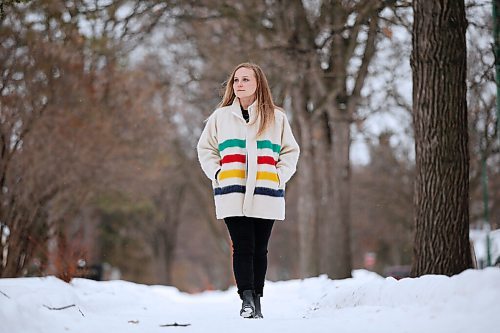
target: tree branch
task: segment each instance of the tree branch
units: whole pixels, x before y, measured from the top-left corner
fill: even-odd
[[[370,20],[368,35],[366,43],[363,57],[362,62],[358,71],[354,87],[348,102],[348,110],[352,111],[351,114],[352,114],[355,106],[359,98],[361,89],[364,83],[368,73],[369,64],[375,52],[375,42],[377,33],[378,25],[378,15],[374,14]]]

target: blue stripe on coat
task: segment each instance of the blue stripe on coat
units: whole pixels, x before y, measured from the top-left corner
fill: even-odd
[[[216,188],[214,190],[214,195],[221,195],[233,193],[245,193],[245,191],[246,187],[241,185],[233,185],[229,186]],[[254,193],[256,195],[265,195],[275,197],[284,197],[285,193],[286,192],[282,189],[275,190],[270,188],[262,187],[256,187]]]
[[[275,197],[284,197],[284,195],[285,191],[282,189],[275,190],[270,188],[262,187],[256,187],[254,193],[256,195],[265,195]]]
[[[232,185],[230,186],[214,188],[214,195],[220,195],[232,193],[245,193],[245,186],[239,185]]]

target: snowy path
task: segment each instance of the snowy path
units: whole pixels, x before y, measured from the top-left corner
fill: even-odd
[[[440,276],[427,276],[417,279],[405,279],[398,281],[390,278],[386,279],[365,271],[355,271],[355,278],[344,280],[330,280],[323,276],[309,279],[267,283],[263,303],[264,320],[243,319],[238,316],[240,302],[233,288],[228,291],[215,291],[192,295],[181,293],[173,287],[140,285],[123,281],[98,282],[76,278],[70,285],[52,277],[41,278],[0,279],[0,327],[0,333],[63,332],[97,333],[102,332],[227,332],[234,331],[239,333],[292,332],[393,332],[397,333],[410,332],[493,332],[498,330],[496,319],[500,310],[500,269],[491,268],[483,271],[470,270],[451,278]],[[174,323],[191,325],[186,327],[163,327],[159,326]],[[56,308],[73,304],[74,306],[61,310],[50,310],[46,306]]]

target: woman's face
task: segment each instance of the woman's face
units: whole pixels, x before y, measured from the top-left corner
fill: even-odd
[[[254,71],[252,69],[241,67],[236,71],[234,76],[233,87],[235,95],[240,99],[245,98],[250,98],[254,97],[257,87],[257,83]]]

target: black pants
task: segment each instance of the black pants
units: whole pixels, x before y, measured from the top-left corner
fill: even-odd
[[[267,269],[267,248],[273,225],[275,220],[260,219],[243,216],[238,216],[234,217],[228,217],[224,219],[228,229],[233,245],[233,269],[238,290],[238,293],[241,297],[243,290],[254,290],[256,294],[263,296],[264,281]]]

